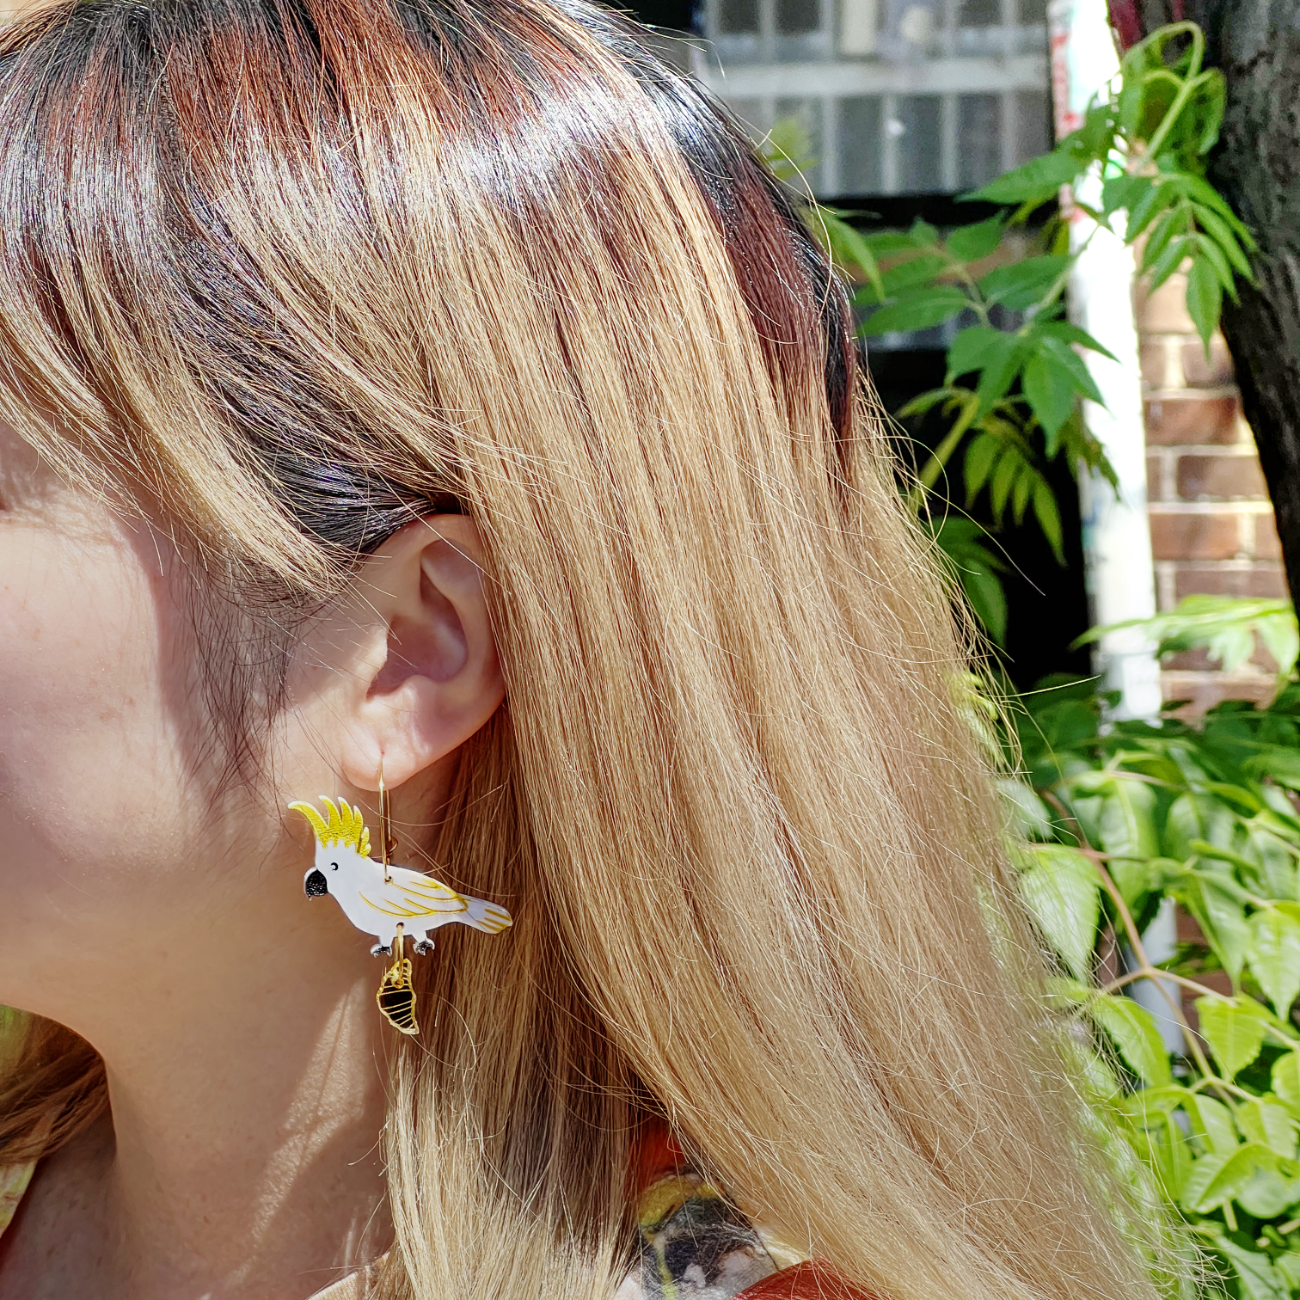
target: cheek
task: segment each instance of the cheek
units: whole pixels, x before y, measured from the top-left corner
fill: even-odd
[[[177,810],[185,806],[184,712],[191,707],[171,651],[178,615],[172,612],[160,574],[149,572],[125,527],[106,528],[103,536],[66,538],[50,528],[14,528],[12,521],[0,521],[0,895],[7,901],[0,924],[0,950],[51,925],[111,924],[115,915],[168,905],[166,862],[177,862],[185,836]]]

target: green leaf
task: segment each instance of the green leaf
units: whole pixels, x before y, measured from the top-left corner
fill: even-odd
[[[874,232],[862,236],[869,250],[877,257],[908,250],[918,249],[925,246],[906,232],[892,230]]]
[[[1135,907],[1151,886],[1147,862],[1159,854],[1159,839],[1154,819],[1156,797],[1154,788],[1144,781],[1132,777],[1108,776],[1100,785],[1101,800],[1097,821],[1097,834],[1103,849],[1112,856],[1110,870],[1129,907]]]
[[[1258,910],[1250,919],[1251,942],[1247,952],[1247,964],[1280,1017],[1285,1018],[1300,991],[1300,923],[1279,909]]]
[[[1030,356],[1024,367],[1022,381],[1024,393],[1036,418],[1050,439],[1073,414],[1076,394],[1076,386],[1071,375],[1047,356],[1040,354]]]
[[[1130,998],[1121,994],[1099,997],[1089,1009],[1091,1016],[1111,1037],[1124,1060],[1145,1083],[1156,1086],[1168,1085],[1172,1080],[1168,1056],[1157,1025],[1150,1012]]]
[[[873,288],[878,299],[883,299],[886,295],[876,257],[863,235],[837,214],[823,207],[818,212],[820,229],[817,220],[810,223],[815,235],[824,231],[824,243],[835,262],[851,275],[856,271]]]
[[[1293,1050],[1284,1054],[1274,1062],[1271,1073],[1272,1091],[1296,1113],[1300,1115],[1300,1054]]]
[[[1058,148],[1050,154],[1039,156],[1016,168],[978,189],[961,197],[966,200],[982,200],[1000,204],[1041,203],[1054,198],[1062,185],[1071,184],[1083,169],[1073,155]]]
[[[1011,442],[1005,442],[1002,448],[1002,453],[995,467],[989,483],[989,504],[995,523],[1001,525],[1010,495],[1020,475],[1033,472],[1021,449]]]
[[[999,213],[981,222],[960,227],[950,233],[947,242],[947,251],[953,257],[964,262],[977,261],[993,253],[1001,242],[1003,234],[1003,219]]]
[[[1261,1161],[1267,1166],[1271,1161],[1271,1153],[1253,1144],[1246,1144],[1227,1152],[1212,1151],[1196,1160],[1184,1187],[1182,1204],[1186,1210],[1199,1213],[1209,1213],[1233,1199],[1250,1181]]]
[[[1025,839],[1046,840],[1052,835],[1051,816],[1044,801],[1023,779],[1005,778],[996,782],[999,792],[1013,816],[1016,832]]]
[[[1102,210],[1107,216],[1121,209],[1132,210],[1135,204],[1152,187],[1152,181],[1147,177],[1122,174],[1110,178],[1104,183],[1102,193]]]
[[[1187,222],[1185,214],[1175,210],[1163,212],[1148,233],[1142,252],[1139,269],[1143,274],[1158,264],[1173,239],[1180,234],[1186,235]]]
[[[1209,263],[1223,290],[1236,302],[1238,297],[1236,292],[1234,274],[1223,251],[1209,235],[1203,233],[1194,236],[1196,252],[1195,256]]]
[[[1203,871],[1184,881],[1178,891],[1184,904],[1195,917],[1212,949],[1234,982],[1241,972],[1250,938],[1239,888],[1235,888],[1229,871],[1220,881],[1213,873]]]
[[[1208,355],[1211,338],[1218,328],[1222,305],[1222,286],[1213,265],[1203,257],[1194,260],[1188,274],[1186,297],[1187,308]]]
[[[1059,511],[1055,497],[1046,481],[1040,478],[1034,485],[1032,501],[1035,518],[1051,548],[1058,564],[1064,565],[1062,526]]]
[[[1194,1131],[1201,1139],[1209,1150],[1230,1155],[1239,1147],[1239,1141],[1231,1112],[1223,1103],[1202,1094],[1192,1094],[1187,1097],[1184,1104]]]
[[[1300,1287],[1300,1252],[1289,1251],[1276,1258],[1275,1266],[1287,1286],[1293,1288]]]
[[[1239,1007],[1235,999],[1227,999],[1214,995],[1205,995],[1195,1001],[1200,1023],[1200,1030],[1226,1077],[1230,1079],[1256,1059],[1266,1036],[1266,1026],[1262,1020]]]
[[[925,329],[942,323],[968,307],[969,302],[965,294],[955,288],[940,286],[911,291],[872,313],[861,327],[861,332],[868,336]]]
[[[1007,608],[1005,595],[998,575],[1005,567],[1000,559],[984,544],[989,535],[972,520],[950,516],[941,521],[933,533],[947,565],[957,576],[973,612],[990,637],[999,645],[1003,644],[1006,628]],[[1033,798],[1038,797],[1019,782],[1013,782]]]
[[[1069,373],[1080,392],[1093,401],[1104,405],[1103,399],[1085,362],[1067,343],[1049,334],[1041,339],[1040,347],[1045,355],[1057,366]]]
[[[883,273],[883,284],[886,296],[890,298],[898,297],[905,291],[928,283],[950,266],[948,259],[937,253],[923,253],[896,263]]]
[[[1045,255],[1030,258],[991,270],[977,281],[977,286],[988,302],[1003,305],[1012,310],[1024,310],[1037,305],[1067,269],[1070,258],[1064,255]]]
[[[1009,389],[1020,369],[1024,355],[1019,340],[1012,334],[1001,332],[1001,343],[990,345],[981,377],[976,387],[979,415],[986,414]]]
[[[1087,978],[1098,929],[1100,878],[1091,860],[1077,850],[1061,845],[1043,844],[1031,847],[1035,865],[1020,874],[1018,883],[1022,898],[1045,937],[1059,955],[1068,970],[1080,980]]]
[[[1200,94],[1200,117],[1203,124],[1201,134],[1196,146],[1197,153],[1204,155],[1217,143],[1221,124],[1226,105],[1226,80],[1220,69],[1209,69],[1204,75],[1206,79],[1202,86]]]
[[[1171,1114],[1158,1116],[1155,1124],[1139,1129],[1136,1135],[1140,1152],[1157,1176],[1163,1196],[1176,1203],[1181,1201],[1193,1164],[1189,1143]],[[1143,1088],[1137,1095],[1142,1095],[1152,1090]]]
[[[1148,273],[1147,290],[1152,293],[1180,268],[1190,255],[1189,236],[1185,233],[1179,233],[1169,243],[1152,265]]]
[[[1219,214],[1240,237],[1250,246],[1253,242],[1246,227],[1221,195],[1201,177],[1188,173],[1183,173],[1179,179],[1188,196]]]
[[[1129,211],[1124,238],[1126,244],[1132,244],[1156,217],[1161,212],[1178,199],[1175,188],[1167,184],[1152,183]]]
[[[1237,1192],[1236,1199],[1239,1205],[1249,1213],[1259,1218],[1268,1219],[1280,1214],[1300,1198],[1300,1179],[1285,1177],[1278,1167],[1268,1167],[1261,1159],[1249,1181]]]
[[[957,334],[948,350],[946,383],[951,384],[959,376],[978,370],[1001,357],[1006,350],[1010,336],[1003,331],[984,325],[975,325],[962,330]]]
[[[1197,214],[1197,220],[1209,235],[1214,238],[1235,269],[1245,278],[1249,280],[1252,276],[1250,265],[1237,238],[1220,216],[1208,208],[1202,207]]]
[[[1113,354],[1084,330],[1066,321],[1053,321],[1040,324],[1035,322],[1033,333],[1057,339],[1066,344],[1073,344],[1098,353],[1113,361],[1119,360]]]
[[[1002,443],[996,436],[981,432],[973,438],[967,448],[963,462],[963,474],[968,500],[973,498],[983,487],[997,460],[1002,448]]]
[[[1234,1243],[1225,1236],[1220,1235],[1214,1242],[1214,1248],[1225,1256],[1237,1274],[1241,1300],[1287,1300],[1291,1290],[1264,1252],[1248,1250]]]
[[[1261,1098],[1243,1102],[1238,1108],[1236,1118],[1242,1132],[1249,1140],[1266,1146],[1282,1159],[1294,1160],[1296,1156],[1297,1136],[1297,1121],[1284,1106]]]

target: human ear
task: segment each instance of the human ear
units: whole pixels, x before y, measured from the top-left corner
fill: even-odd
[[[480,538],[474,521],[459,515],[439,515],[415,521],[398,532],[361,566],[354,585],[350,611],[359,626],[353,661],[331,706],[337,721],[343,724],[336,746],[343,778],[358,789],[374,789],[381,766],[388,786],[397,787],[452,753],[485,724],[502,702],[505,690],[483,585]]]

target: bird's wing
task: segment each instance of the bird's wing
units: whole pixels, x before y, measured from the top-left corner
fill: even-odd
[[[382,883],[359,897],[373,910],[398,919],[407,919],[463,912],[468,908],[467,900],[455,891],[433,878],[408,869],[394,868],[392,881]]]

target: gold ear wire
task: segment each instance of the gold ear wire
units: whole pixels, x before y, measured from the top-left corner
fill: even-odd
[[[383,768],[383,760],[381,754],[378,781],[379,807],[380,818],[379,839],[385,883],[391,883],[390,859],[397,846],[391,830],[391,797],[384,781]]]

